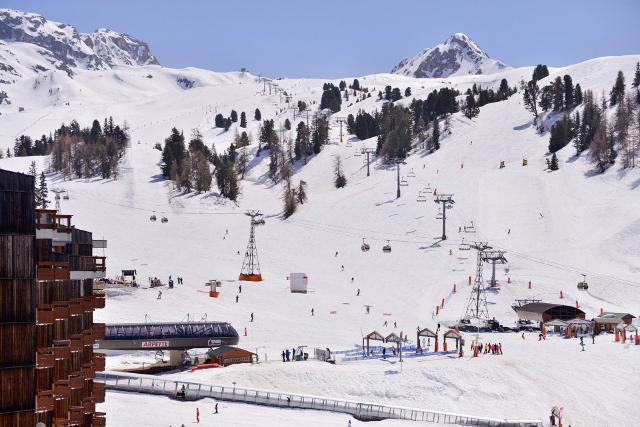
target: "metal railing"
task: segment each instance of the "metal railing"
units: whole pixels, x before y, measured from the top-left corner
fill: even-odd
[[[401,419],[451,425],[497,427],[543,427],[542,420],[513,420],[488,418],[438,411],[346,400],[315,396],[243,388],[232,386],[222,386],[182,381],[168,380],[157,377],[106,372],[96,376],[103,381],[109,390],[161,395],[188,400],[197,400],[203,398],[211,398],[219,400],[286,408],[321,410],[349,414],[361,420]]]

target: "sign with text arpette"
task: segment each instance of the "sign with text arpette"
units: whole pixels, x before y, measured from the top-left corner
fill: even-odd
[[[169,347],[170,344],[169,341],[143,341],[142,344],[142,348],[158,348]]]
[[[217,339],[209,339],[208,342],[208,346],[217,346],[221,345],[221,340]]]

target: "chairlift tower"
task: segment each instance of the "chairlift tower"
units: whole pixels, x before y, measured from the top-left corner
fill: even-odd
[[[361,151],[362,154],[366,154],[367,157],[366,161],[367,167],[367,177],[370,176],[370,155],[374,153],[375,153],[375,149],[371,148],[362,148]]]
[[[472,290],[469,298],[465,315],[465,318],[469,319],[473,318],[477,319],[488,320],[489,316],[485,292],[483,285],[483,253],[492,248],[490,247],[487,242],[476,242],[470,245],[471,248],[476,249],[477,253],[476,274]]]
[[[261,218],[263,215],[256,210],[249,210],[244,214],[251,218],[250,225],[250,233],[249,240],[242,267],[241,272],[239,276],[239,280],[244,281],[251,281],[255,282],[262,281],[262,279],[255,240],[255,225],[264,225],[264,219]]]
[[[490,282],[490,287],[497,287],[497,283],[495,278],[496,264],[506,264],[508,260],[504,257],[505,251],[501,250],[493,250],[489,251],[485,251],[483,254],[483,261],[492,263],[492,274]]]
[[[446,231],[446,213],[447,209],[450,209],[454,206],[452,206],[455,202],[453,199],[453,194],[439,194],[434,197],[434,202],[438,204],[442,204],[442,240],[447,240]]]
[[[343,117],[338,117],[337,119],[336,117],[336,122],[338,122],[340,126],[340,143],[344,142],[343,141],[343,123],[345,123],[347,122],[345,118]]]
[[[396,164],[397,178],[397,199],[401,197],[401,193],[400,186],[401,188],[400,173],[400,165],[402,164],[406,164],[406,162],[400,158],[396,158],[391,161]]]

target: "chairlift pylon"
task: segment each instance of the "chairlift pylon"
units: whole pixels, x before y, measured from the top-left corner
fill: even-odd
[[[366,242],[364,237],[362,240],[361,250],[364,252],[366,252],[370,250],[370,245],[367,243]]]

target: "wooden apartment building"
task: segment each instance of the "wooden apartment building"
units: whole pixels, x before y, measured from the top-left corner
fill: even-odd
[[[105,258],[93,255],[92,233],[72,227],[70,215],[63,215],[53,210],[39,210],[34,207],[34,180],[32,176],[0,170],[0,427],[33,427],[40,421],[46,426],[105,426],[105,414],[96,412],[95,405],[104,401],[105,391],[104,384],[95,380],[96,372],[104,370],[104,355],[93,352],[93,343],[104,336],[106,325],[93,322],[93,311],[105,305],[104,295],[93,290],[93,281],[105,274]]]

